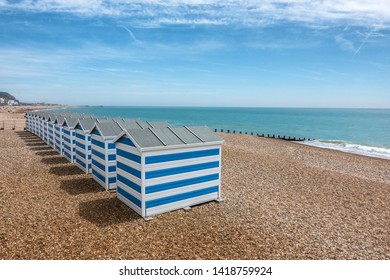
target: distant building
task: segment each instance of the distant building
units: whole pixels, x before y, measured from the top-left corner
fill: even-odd
[[[6,103],[6,102],[5,98],[0,98],[0,104],[2,104],[2,105]]]
[[[11,106],[15,106],[19,104],[18,100],[8,100],[8,105]]]

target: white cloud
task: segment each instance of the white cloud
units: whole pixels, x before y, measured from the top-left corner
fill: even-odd
[[[234,0],[143,0],[51,0],[23,0],[16,3],[12,3],[0,0],[0,9],[5,10],[17,9],[34,12],[59,12],[72,13],[85,16],[96,16],[127,17],[133,20],[134,25],[147,27],[168,24],[173,25],[177,24],[200,25],[218,25],[222,24],[229,25],[260,26],[287,21],[295,21],[318,25],[331,23],[336,24],[346,24],[364,26],[371,26],[380,25],[384,28],[388,28],[390,21],[390,5],[389,0],[378,0],[374,1],[362,0],[326,0],[322,1],[300,0],[246,0],[240,1]]]

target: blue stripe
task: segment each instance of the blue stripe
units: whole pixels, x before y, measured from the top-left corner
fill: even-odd
[[[141,187],[137,184],[126,178],[118,174],[117,175],[117,180],[122,183],[131,188],[139,193],[141,193]]]
[[[95,129],[90,133],[96,135],[101,136],[101,135],[97,129]]]
[[[65,151],[64,150],[64,154],[68,159],[72,159],[71,158],[70,154]]]
[[[115,149],[116,147],[114,143],[108,143],[108,149]]]
[[[99,178],[104,184],[105,182],[105,177],[98,172],[96,170],[92,169],[92,174]]]
[[[92,144],[102,148],[105,149],[105,143],[103,142],[98,141],[94,139],[92,139]]]
[[[81,144],[83,143],[77,142],[76,141],[76,146],[80,147],[81,149],[85,150],[85,145]]]
[[[92,154],[95,155],[100,158],[104,160],[105,160],[105,155],[95,150],[92,150]]]
[[[115,154],[111,154],[109,155],[108,156],[108,161],[111,161],[116,160],[116,155]]]
[[[116,166],[114,165],[110,166],[108,166],[108,172],[115,172],[116,170]]]
[[[116,177],[110,177],[109,180],[109,184],[114,183],[116,183]]]
[[[123,138],[120,138],[117,142],[127,145],[134,147],[135,147],[135,145],[130,139],[126,137],[121,137]]]
[[[123,189],[119,187],[117,187],[117,192],[133,203],[139,207],[141,207],[141,201],[129,193],[127,192]]]
[[[70,139],[64,136],[65,137],[63,137],[66,142],[69,143],[70,143]]]
[[[66,130],[68,129],[63,129],[63,132],[68,135],[70,136],[70,131]]]
[[[141,157],[137,155],[131,153],[120,149],[118,147],[117,151],[117,155],[120,156],[124,157],[124,158],[128,159],[137,163],[141,163]]]
[[[76,132],[76,137],[82,140],[86,140],[85,139],[84,135],[77,133]]]
[[[86,158],[85,154],[80,151],[76,149],[76,154],[80,156],[81,158],[85,159]]]
[[[82,166],[86,168],[86,164],[78,158],[76,158],[76,162]]]
[[[70,151],[70,147],[68,145],[64,144],[63,143],[64,148],[69,151]]]
[[[212,193],[218,192],[218,186],[214,186],[212,187],[184,193],[166,197],[161,198],[148,201],[146,201],[146,208],[150,208],[166,204],[173,203],[179,201],[196,197]]]
[[[163,155],[151,156],[146,157],[145,162],[146,164],[150,164],[180,160],[195,158],[210,156],[219,155],[219,149],[211,149],[207,150],[197,151],[172,154]]]
[[[92,164],[104,172],[105,172],[105,167],[104,165],[100,163],[95,160],[92,160]]]
[[[150,179],[155,178],[166,176],[179,174],[184,173],[196,171],[213,168],[219,167],[219,161],[212,161],[214,162],[210,162],[198,164],[179,167],[165,169],[146,172],[145,177],[146,179]]]
[[[202,183],[219,179],[219,174],[217,173],[215,174],[214,174],[187,179],[171,182],[159,184],[147,187],[146,188],[146,194],[148,194],[167,190],[186,186],[191,185]]]
[[[138,178],[141,178],[141,173],[140,171],[126,165],[120,162],[117,162],[117,168],[118,168],[127,172],[133,175]]]
[[[90,163],[88,166],[88,169],[92,169],[92,165]]]

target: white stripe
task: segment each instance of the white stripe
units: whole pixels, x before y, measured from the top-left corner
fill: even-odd
[[[124,171],[120,169],[117,169],[117,174],[131,181],[140,186],[142,185],[141,179],[136,177],[131,174]]]
[[[157,151],[152,151],[144,152],[145,156],[146,157],[150,156],[159,155],[173,154],[187,152],[198,151],[202,151],[211,149],[215,149],[221,147],[218,145],[214,145],[210,146],[206,146],[198,147],[186,148],[172,149]]]
[[[120,143],[117,142],[116,144],[116,148],[119,149],[129,152],[136,155],[140,156],[140,152],[134,147]]]
[[[146,186],[149,186],[159,184],[176,181],[191,178],[213,174],[220,172],[218,167],[214,168],[202,170],[191,172],[189,172],[178,174],[167,176],[160,177],[151,179],[146,179],[146,183],[145,181]]]
[[[92,145],[92,150],[95,150],[105,155],[106,153],[104,149],[92,144],[91,147]]]
[[[217,156],[209,156],[192,158],[188,159],[171,161],[159,163],[151,164],[146,164],[145,169],[145,171],[151,171],[170,168],[196,164],[211,162],[220,160],[219,159],[219,155],[215,155]]]
[[[130,201],[128,200],[117,192],[117,198],[120,200],[130,208],[138,214],[142,216],[141,208],[140,208],[136,205]]]
[[[209,187],[217,186],[219,182],[218,180],[212,180],[214,181],[210,181],[191,185],[183,187],[180,187],[164,191],[162,191],[154,193],[146,194],[146,201],[164,197],[188,192],[203,189]]]
[[[122,183],[123,182],[118,181],[117,184],[117,186],[123,189],[127,192],[135,197],[141,201],[141,194],[137,192],[131,188]]]
[[[118,156],[117,154],[117,162],[118,162],[122,163],[139,171],[141,171],[141,164],[135,162],[127,159],[121,156]]]
[[[217,193],[210,193],[212,194],[208,194],[176,202],[162,205],[157,207],[147,208],[146,211],[147,216],[151,216],[175,210],[184,208],[189,206],[193,206],[199,204],[209,201],[216,200],[217,198]]]

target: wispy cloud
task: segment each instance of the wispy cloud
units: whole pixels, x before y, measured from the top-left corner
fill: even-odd
[[[164,25],[229,25],[262,26],[287,21],[302,22],[319,26],[331,23],[340,25],[373,26],[381,22],[383,28],[388,28],[390,23],[390,6],[388,0],[369,1],[365,0],[332,0],[322,1],[300,0],[266,0],[262,1],[252,0],[241,1],[227,0],[147,0],[143,1],[137,0],[43,0],[24,0],[16,2],[11,2],[0,0],[0,9],[4,11],[9,10],[19,10],[35,12],[50,12],[71,13],[83,16],[102,16],[131,18],[133,26],[144,27],[156,27]]]

